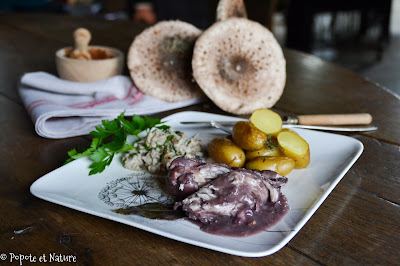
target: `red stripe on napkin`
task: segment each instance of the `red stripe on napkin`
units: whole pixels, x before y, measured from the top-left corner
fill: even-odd
[[[80,109],[86,109],[91,108],[95,106],[111,102],[118,101],[120,100],[114,96],[110,96],[103,99],[90,101],[91,102],[84,102],[71,105],[63,104],[48,100],[44,99],[34,101],[30,103],[27,107],[28,112],[32,112],[35,109],[41,106],[46,105],[54,105]],[[133,86],[131,86],[126,97],[120,101],[123,101],[127,103],[125,104],[132,105],[140,100],[144,95],[143,93],[139,91]]]

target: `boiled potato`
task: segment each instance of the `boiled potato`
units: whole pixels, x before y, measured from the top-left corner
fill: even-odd
[[[261,157],[256,157],[251,160],[246,164],[246,168],[249,169],[253,169],[262,171],[263,170],[269,170],[274,171],[281,175],[286,175],[290,173],[293,169],[295,166],[295,162],[292,158],[286,157],[279,157],[259,156]]]
[[[303,156],[297,159],[295,159],[295,168],[299,169],[304,168],[306,168],[310,163],[310,150],[308,149],[307,153]]]
[[[276,113],[268,109],[258,109],[253,112],[250,118],[250,120],[254,125],[257,128],[267,135],[271,134],[271,135],[275,136],[281,131],[282,127],[282,120],[280,116]]]
[[[235,167],[243,167],[246,159],[244,151],[234,143],[230,140],[226,138],[214,138],[208,146],[208,152],[210,156],[215,162],[227,164],[228,166]]]
[[[295,158],[296,165],[295,166],[296,169],[306,168],[310,163],[310,150],[309,147],[305,155],[299,158]],[[294,134],[298,135],[298,133],[289,129],[285,128],[287,129],[282,129],[281,132],[290,132]]]
[[[283,132],[291,132],[298,135],[298,133],[289,128],[282,128],[282,130],[278,133]]]
[[[246,154],[246,159],[249,160],[250,160],[256,157],[263,156],[283,156],[282,152],[277,148],[274,148],[272,149],[266,146],[262,148],[263,149],[252,151],[247,151]]]
[[[256,128],[251,122],[245,121],[240,121],[234,125],[233,130],[232,137],[234,142],[241,148],[245,150],[251,150],[249,151],[257,150],[261,149],[264,145],[267,140],[267,136],[261,131]]]
[[[289,131],[281,131],[278,135],[277,137],[278,143],[283,153],[287,156],[294,159],[294,160],[298,160],[303,157],[305,156],[309,149],[309,146],[307,142],[299,135],[295,132]]]

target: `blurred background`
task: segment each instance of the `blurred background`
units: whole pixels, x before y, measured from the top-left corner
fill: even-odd
[[[375,81],[396,94],[400,94],[400,0],[309,0],[305,1],[297,0],[245,0],[248,15],[249,19],[255,20],[269,28],[275,35],[282,47],[294,49],[315,55],[324,60],[332,62],[351,70],[370,80]],[[100,17],[106,20],[128,20],[151,25],[161,20],[178,19],[191,23],[202,29],[209,27],[215,20],[215,11],[219,0],[155,0],[151,1],[129,0],[0,0],[0,13],[31,12],[48,12],[74,16],[93,16]]]

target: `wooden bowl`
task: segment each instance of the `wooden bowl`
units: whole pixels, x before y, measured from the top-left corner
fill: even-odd
[[[123,53],[119,50],[114,48],[103,46],[89,46],[87,50],[92,56],[92,59],[75,59],[68,57],[73,48],[69,47],[63,48],[57,51],[55,56],[57,69],[60,78],[67,80],[79,82],[90,82],[103,80],[122,73],[124,57]]]

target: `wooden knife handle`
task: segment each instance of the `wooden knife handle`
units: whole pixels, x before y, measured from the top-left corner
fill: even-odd
[[[367,113],[361,113],[357,114],[337,114],[315,115],[297,115],[298,124],[303,125],[366,125],[372,123],[372,116]]]

